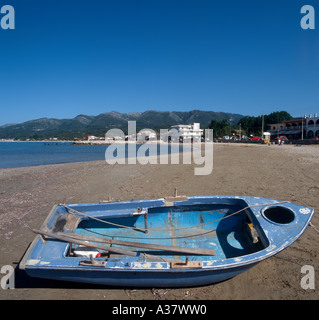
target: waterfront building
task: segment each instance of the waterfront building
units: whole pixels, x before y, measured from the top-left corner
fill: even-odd
[[[314,114],[314,116],[313,117],[310,113],[309,117],[306,118],[306,138],[309,139],[319,139],[319,119],[318,114]]]
[[[165,137],[168,141],[177,142],[196,142],[201,141],[201,139],[203,135],[203,129],[200,129],[200,123],[195,123],[191,125],[177,125],[171,126],[171,128],[168,133],[167,137]]]
[[[290,140],[297,140],[307,137],[305,136],[306,132],[306,122],[304,118],[300,117],[301,118],[293,118],[293,119],[274,124],[270,124],[270,129],[267,131],[270,133],[271,137],[272,140],[276,138],[276,137],[285,136]]]
[[[270,129],[268,131],[271,135],[271,139],[282,136],[286,136],[289,140],[310,139],[319,139],[319,119],[318,114],[313,114],[315,115],[310,114],[307,118],[307,116],[296,118],[278,123],[269,125]]]

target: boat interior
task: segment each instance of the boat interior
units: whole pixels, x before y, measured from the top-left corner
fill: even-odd
[[[242,202],[235,203],[212,203],[150,207],[146,211],[138,208],[132,214],[132,210],[128,213],[123,210],[113,210],[110,216],[109,211],[89,212],[79,218],[73,232],[77,235],[77,239],[85,240],[89,237],[96,237],[105,239],[109,242],[102,246],[108,246],[111,250],[97,249],[101,258],[118,258],[124,256],[113,251],[119,249],[129,250],[137,255],[143,254],[150,257],[158,256],[164,261],[168,260],[183,261],[205,261],[238,257],[265,249],[269,244],[267,238],[254,215]],[[86,247],[72,242],[68,251],[68,256],[75,256]],[[192,252],[178,252],[179,247],[193,248]],[[81,212],[81,208],[77,207],[74,213]],[[92,216],[99,217],[92,220]],[[58,225],[55,231],[59,231]],[[69,209],[68,213],[73,212]],[[208,249],[211,253],[207,254]]]

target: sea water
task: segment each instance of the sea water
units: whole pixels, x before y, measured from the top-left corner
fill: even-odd
[[[0,168],[9,168],[31,166],[53,164],[79,162],[92,161],[105,160],[105,154],[106,148],[110,145],[74,145],[70,142],[0,142]],[[138,150],[140,145],[136,144],[136,149]],[[170,145],[167,152],[170,153]],[[126,147],[125,145],[127,155],[127,144]],[[158,147],[158,154],[159,152],[159,144]]]

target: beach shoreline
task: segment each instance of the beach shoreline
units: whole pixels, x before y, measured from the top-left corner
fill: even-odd
[[[121,200],[162,198],[173,195],[176,186],[179,194],[190,196],[211,195],[235,195],[264,197],[306,205],[315,209],[315,213],[311,223],[318,228],[319,224],[318,212],[319,146],[306,146],[298,147],[291,145],[279,146],[275,145],[221,144],[214,144],[214,166],[211,175],[194,176],[194,164],[151,164],[108,164],[104,161],[79,162],[16,168],[0,169],[0,237],[2,245],[0,251],[0,266],[11,265],[16,269],[16,290],[0,290],[0,299],[105,299],[110,300],[155,299],[154,292],[150,289],[137,289],[109,288],[29,278],[23,272],[18,270],[18,263],[35,235],[27,227],[39,229],[53,206],[58,203],[92,203],[111,198]],[[160,299],[185,299],[189,300],[226,299],[318,299],[319,295],[315,290],[305,290],[301,288],[300,281],[302,276],[301,269],[302,265],[310,265],[318,269],[318,232],[309,226],[301,237],[292,246],[275,256],[264,261],[241,275],[219,284],[194,288],[170,289]],[[318,288],[318,276],[315,284]]]

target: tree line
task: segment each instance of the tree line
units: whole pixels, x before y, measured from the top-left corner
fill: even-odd
[[[241,136],[251,136],[249,135],[258,136],[262,136],[262,118],[264,118],[264,131],[268,131],[266,130],[269,129],[269,124],[273,124],[292,119],[292,116],[288,112],[284,111],[279,111],[277,112],[273,112],[267,115],[262,116],[246,116],[240,119],[236,125],[232,125],[225,119],[219,121],[215,120],[212,120],[209,126],[209,128],[214,130],[214,138],[217,138],[225,136],[230,136],[234,134],[237,130],[241,130]]]

